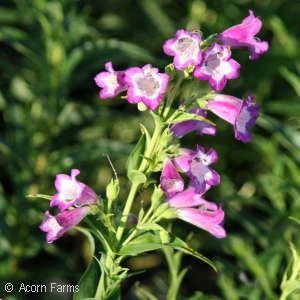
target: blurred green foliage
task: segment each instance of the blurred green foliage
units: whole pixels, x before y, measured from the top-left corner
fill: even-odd
[[[244,98],[252,92],[257,103],[261,104],[261,115],[256,126],[252,128],[253,140],[247,145],[235,140],[232,126],[209,115],[217,124],[217,137],[201,137],[191,134],[181,139],[184,146],[194,148],[197,142],[207,149],[214,147],[220,157],[214,168],[221,174],[221,184],[207,193],[206,200],[225,203],[227,239],[218,240],[206,233],[180,221],[174,222],[173,231],[184,238],[192,229],[195,233],[190,245],[214,261],[219,269],[218,274],[204,264],[191,257],[184,257],[183,264],[194,266],[187,273],[181,288],[182,297],[192,296],[195,291],[212,294],[222,299],[279,299],[280,283],[291,256],[288,241],[292,241],[296,248],[300,247],[299,225],[287,217],[300,218],[300,135],[299,131],[300,117],[300,29],[299,24],[300,2],[295,0],[108,0],[13,0],[3,0],[0,9],[0,45],[1,49],[0,74],[0,294],[3,299],[53,299],[53,294],[20,294],[16,287],[12,293],[5,293],[3,289],[5,283],[45,284],[51,282],[77,283],[90,258],[88,243],[80,232],[70,231],[54,244],[45,244],[45,234],[37,228],[44,218],[43,212],[50,207],[46,200],[24,197],[36,193],[55,194],[53,183],[56,174],[62,173],[69,174],[72,167],[82,170],[79,180],[88,184],[99,194],[103,193],[112,176],[112,172],[103,154],[109,154],[118,172],[121,184],[121,196],[125,197],[128,187],[125,175],[125,161],[139,137],[139,123],[151,128],[151,121],[147,114],[138,112],[135,106],[120,98],[102,101],[98,97],[99,90],[92,78],[103,69],[106,62],[112,61],[116,71],[149,63],[161,69],[173,60],[162,52],[162,43],[172,37],[177,29],[201,29],[206,37],[239,23],[247,16],[249,8],[263,20],[263,27],[257,37],[270,43],[270,51],[255,61],[249,61],[247,49],[233,51],[233,56],[242,66],[240,78],[229,81],[222,93]],[[124,283],[124,299],[134,299],[134,284],[136,280],[163,298],[166,293],[166,265],[162,259],[162,253],[152,253],[149,260],[133,258],[126,263],[135,270],[149,268],[146,274],[135,277]],[[70,295],[56,294],[54,299],[70,299]],[[299,299],[299,294],[293,293],[287,300]],[[184,87],[178,101],[189,91]],[[201,90],[208,89],[207,83],[201,83]],[[200,292],[197,299],[206,299]],[[145,203],[150,198],[145,192]]]

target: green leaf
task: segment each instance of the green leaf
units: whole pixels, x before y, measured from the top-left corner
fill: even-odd
[[[141,172],[136,170],[133,170],[129,172],[128,177],[131,182],[136,185],[138,185],[146,182],[147,180],[146,176]]]
[[[42,198],[47,200],[51,200],[53,196],[46,195],[42,194],[35,194],[31,195],[27,195],[26,197],[37,197]]]
[[[142,135],[139,140],[137,144],[133,150],[128,158],[126,165],[127,173],[128,174],[133,170],[138,170],[141,164],[145,150],[147,149],[151,141],[151,137],[149,133],[145,127],[141,124],[140,125]]]
[[[299,98],[300,96],[300,78],[298,76],[291,72],[289,70],[282,66],[280,69],[280,72],[285,79],[291,84],[298,96]]]
[[[153,250],[160,249],[166,247],[170,247],[181,251],[185,253],[193,256],[205,262],[211,266],[215,271],[216,269],[212,262],[208,259],[196,251],[191,248],[182,240],[171,233],[169,233],[170,238],[170,242],[163,244],[160,237],[159,231],[147,231],[142,233],[135,238],[129,243],[121,248],[118,254],[121,255],[135,255]]]
[[[79,291],[74,293],[73,298],[73,300],[81,300],[86,298],[87,297],[92,297],[95,295],[100,277],[101,273],[100,270],[100,266],[98,260],[94,257],[93,257],[86,271],[81,278],[78,284],[79,288]],[[95,248],[94,238],[93,237],[91,233],[87,230],[83,228],[79,227],[73,227],[76,229],[86,235],[90,244],[91,248],[91,253],[94,254]],[[97,299],[95,298],[90,298],[93,299]]]
[[[128,158],[126,165],[127,172],[128,176],[129,174],[132,170],[138,170],[141,163],[143,158],[141,156],[144,152],[145,151],[146,139],[146,135],[144,134],[142,134],[136,146],[133,150]]]
[[[293,292],[300,289],[300,281],[296,280],[290,280],[288,281],[281,286],[281,288],[284,293],[284,294],[288,295]]]

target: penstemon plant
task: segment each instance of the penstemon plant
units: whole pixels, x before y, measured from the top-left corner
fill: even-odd
[[[171,233],[170,227],[165,228],[159,224],[161,220],[178,218],[207,231],[218,238],[226,238],[224,226],[224,206],[205,200],[204,195],[207,190],[220,183],[220,175],[210,167],[219,158],[214,148],[207,150],[197,144],[194,149],[183,148],[179,143],[179,139],[193,130],[199,135],[216,135],[216,125],[207,118],[207,110],[230,123],[234,126],[235,138],[245,143],[251,140],[249,128],[253,126],[258,116],[259,105],[255,103],[252,95],[242,100],[230,95],[216,94],[225,87],[227,80],[238,78],[241,65],[231,58],[231,49],[248,47],[251,61],[257,59],[259,54],[264,54],[268,49],[268,43],[255,37],[262,25],[261,20],[250,11],[250,15],[240,24],[204,39],[201,32],[188,32],[182,29],[177,31],[174,37],[164,42],[163,49],[166,54],[174,57],[173,63],[167,66],[164,73],[160,73],[158,69],[149,64],[141,68],[133,67],[123,71],[115,71],[111,61],[105,64],[106,71],[96,75],[95,82],[101,88],[100,99],[114,98],[122,92],[127,92],[125,97],[130,104],[137,104],[139,110],[151,114],[156,127],[151,134],[145,126],[141,124],[141,136],[127,161],[126,168],[131,187],[124,204],[120,202],[119,195],[120,187],[117,175],[107,153],[106,155],[116,175],[107,186],[105,197],[97,195],[91,188],[77,180],[80,171],[76,169],[71,170],[71,175],[60,174],[56,176],[55,185],[57,192],[54,196],[33,195],[51,200],[50,207],[57,206],[61,212],[54,216],[47,211],[46,218],[39,227],[42,231],[47,232],[46,239],[48,243],[55,241],[82,220],[86,221],[88,228],[78,228],[88,236],[94,248],[96,239],[100,243],[88,268],[78,284],[78,288],[74,294],[74,299],[121,299],[120,282],[134,274],[121,266],[121,262],[128,257],[145,253],[152,250],[162,249],[166,257],[170,270],[170,285],[167,299],[177,299],[180,283],[187,269],[180,271],[180,260],[182,253],[187,253],[215,267],[211,261],[189,247],[187,243]],[[142,194],[146,187],[152,187],[151,206],[145,209],[142,199],[137,217],[132,212],[132,207],[138,193]],[[184,80],[190,85],[189,94],[185,99],[179,99],[180,105],[173,105]],[[206,94],[195,87],[199,81],[208,81],[212,90]],[[155,297],[140,289],[144,299],[156,299]],[[153,178],[153,173],[161,172],[160,183]]]

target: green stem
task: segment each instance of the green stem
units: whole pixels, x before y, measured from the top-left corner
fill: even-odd
[[[131,187],[124,209],[122,215],[119,226],[118,226],[114,242],[113,249],[118,250],[126,225],[128,218],[136,193],[138,189],[139,185],[133,184]],[[145,157],[151,158],[155,148],[164,126],[159,122],[155,121],[156,125],[149,147],[145,153]],[[102,275],[98,284],[97,291],[94,298],[103,298],[105,295],[105,287],[106,283],[103,274]],[[112,252],[109,248],[106,259],[104,268],[110,273],[110,269],[117,254],[116,252]],[[148,162],[144,157],[138,171],[142,172],[146,170]]]
[[[182,82],[185,77],[184,73],[182,72],[181,72],[178,80],[176,84],[174,89],[173,90],[171,95],[167,102],[163,115],[163,116],[164,121],[167,117],[170,109],[172,105],[174,99],[180,86]]]

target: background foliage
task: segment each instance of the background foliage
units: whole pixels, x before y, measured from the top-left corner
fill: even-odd
[[[3,0],[0,9],[0,86],[0,296],[7,300],[20,299],[53,299],[53,294],[43,293],[21,294],[17,292],[20,284],[45,284],[51,282],[76,284],[90,259],[88,243],[82,234],[73,230],[51,245],[45,242],[45,234],[38,229],[49,204],[46,200],[24,197],[29,194],[40,193],[55,194],[53,183],[56,173],[69,174],[72,167],[82,170],[79,180],[88,184],[99,194],[104,194],[106,184],[111,180],[112,172],[102,153],[109,153],[121,179],[121,196],[125,197],[128,188],[124,168],[126,159],[139,136],[139,123],[151,127],[151,121],[145,113],[139,113],[136,108],[120,98],[102,101],[98,97],[99,90],[92,78],[103,69],[106,61],[112,61],[116,71],[150,63],[161,70],[173,60],[162,52],[162,43],[172,37],[177,29],[201,29],[206,37],[239,23],[247,16],[249,8],[263,20],[263,27],[258,36],[270,43],[270,51],[255,61],[249,61],[247,50],[233,52],[233,56],[242,66],[240,78],[229,81],[223,92],[243,99],[251,92],[261,107],[261,116],[252,131],[254,139],[247,145],[235,140],[231,126],[215,118],[218,128],[216,137],[200,137],[192,133],[182,139],[185,145],[201,144],[207,150],[214,147],[220,157],[214,168],[221,174],[221,184],[207,193],[206,200],[225,203],[227,239],[219,240],[196,228],[180,221],[174,222],[173,231],[183,238],[192,230],[194,235],[190,242],[191,246],[215,262],[219,270],[218,275],[208,266],[192,257],[183,257],[183,266],[191,265],[181,288],[182,297],[192,296],[195,291],[216,295],[222,299],[278,299],[280,294],[280,282],[291,256],[288,241],[300,248],[299,224],[287,217],[300,218],[300,135],[299,130],[300,98],[300,28],[299,24],[300,2],[295,0],[184,0],[13,0]],[[153,252],[146,256],[129,259],[125,264],[134,270],[149,269],[146,273],[124,282],[122,299],[134,299],[134,282],[138,280],[142,286],[163,300],[168,282],[166,265],[162,252]],[[12,282],[16,287],[12,293],[5,293],[3,287],[6,282]],[[57,293],[54,299],[71,299],[69,294]],[[208,89],[207,83],[202,83],[201,89]],[[298,299],[295,293],[287,299]],[[145,202],[150,200],[145,192]],[[185,96],[185,88],[179,98]],[[197,299],[206,299],[199,294]]]

